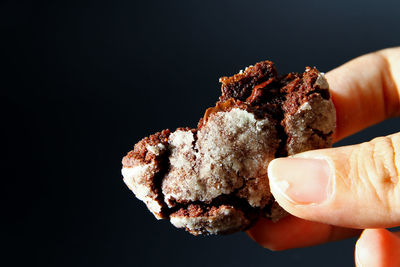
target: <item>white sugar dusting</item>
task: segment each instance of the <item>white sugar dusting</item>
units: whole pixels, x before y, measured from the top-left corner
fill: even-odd
[[[194,137],[192,132],[186,131],[178,131],[172,134],[169,139],[171,154],[170,158],[171,170],[163,181],[162,188],[167,203],[169,199],[181,199],[193,201],[209,201],[222,194],[228,194],[243,186],[247,179],[266,175],[268,162],[273,158],[278,144],[277,135],[274,123],[269,118],[257,119],[253,114],[239,108],[235,108],[228,112],[219,112],[212,114],[197,134],[197,142],[193,148]],[[257,192],[253,190],[246,193],[266,195],[261,190]],[[254,201],[252,205],[262,205],[260,201]],[[258,196],[252,199],[262,199]]]
[[[301,105],[295,114],[288,116],[285,121],[287,131],[291,134],[291,137],[287,147],[289,155],[298,153],[318,147],[321,148],[327,141],[314,133],[317,131],[322,134],[328,134],[335,130],[336,122],[336,114],[334,106],[331,100],[326,100],[319,95]]]
[[[146,148],[148,151],[156,155],[156,156],[160,155],[161,152],[166,150],[165,144],[164,146],[162,143],[158,143],[157,145],[153,146],[147,145]]]
[[[315,83],[317,85],[322,89],[328,89],[329,87],[329,85],[325,76],[324,73],[319,73],[317,79]]]
[[[161,211],[161,207],[159,203],[152,198],[154,198],[154,194],[151,190],[150,186],[146,183],[149,177],[154,174],[155,170],[154,171],[155,166],[152,164],[139,164],[132,167],[124,167],[121,171],[124,181],[137,198],[145,202],[150,211],[158,218],[159,218],[156,213],[158,213]]]
[[[169,138],[169,142],[170,146],[169,149],[171,150],[170,163],[173,168],[190,169],[192,165],[190,158],[194,156],[195,152],[193,148],[194,137],[192,132],[188,131],[180,131],[180,130],[171,134]]]
[[[124,167],[121,171],[122,174],[124,178],[123,179],[124,181],[132,191],[137,185],[137,181],[135,180],[142,180],[142,177],[146,176],[148,172],[149,172],[151,168],[151,164],[141,164],[131,167]],[[140,199],[147,195],[149,191],[149,190],[142,189],[135,192],[135,193],[139,199]]]

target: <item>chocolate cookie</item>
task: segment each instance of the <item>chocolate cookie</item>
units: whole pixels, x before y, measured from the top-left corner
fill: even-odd
[[[274,220],[281,218],[285,213],[277,204],[269,190],[267,171],[268,164],[272,159],[293,154],[312,149],[329,147],[332,143],[332,136],[336,123],[335,110],[329,94],[328,84],[323,74],[316,69],[307,67],[303,74],[292,73],[279,77],[273,62],[265,61],[249,67],[234,76],[220,78],[222,94],[215,107],[207,109],[196,129],[180,128],[173,132],[166,130],[142,139],[122,160],[124,181],[140,200],[144,201],[151,212],[159,219],[170,219],[171,223],[179,228],[184,228],[193,234],[226,234],[247,229],[261,216]]]

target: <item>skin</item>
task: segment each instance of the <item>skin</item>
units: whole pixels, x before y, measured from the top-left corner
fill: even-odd
[[[400,225],[400,155],[400,132],[389,136],[378,138],[364,144],[345,147],[311,151],[299,154],[298,158],[325,158],[329,164],[335,183],[327,201],[310,205],[294,203],[283,196],[271,180],[271,191],[280,205],[291,214],[277,223],[262,219],[248,231],[250,237],[264,247],[273,250],[282,250],[315,245],[351,237],[361,234],[355,248],[355,261],[357,266],[400,266],[400,235],[383,229]],[[400,115],[400,47],[379,51],[359,57],[333,70],[326,74],[330,87],[331,94],[337,113],[337,129],[334,137],[336,141],[386,119]],[[277,165],[273,161],[269,167],[269,173],[273,173]]]

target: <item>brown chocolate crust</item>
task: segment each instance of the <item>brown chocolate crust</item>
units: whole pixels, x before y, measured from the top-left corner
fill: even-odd
[[[324,87],[316,81],[322,75],[316,68],[306,67],[305,73],[290,73],[279,77],[275,67],[271,61],[265,61],[249,67],[242,73],[236,74],[231,77],[224,77],[220,78],[222,95],[215,108],[211,108],[213,112],[220,110],[220,106],[225,106],[227,102],[234,103],[237,105],[246,106],[245,109],[253,113],[258,117],[268,114],[281,123],[276,127],[282,141],[275,157],[280,157],[287,156],[289,151],[299,153],[302,149],[292,149],[288,147],[293,138],[291,131],[286,125],[287,118],[294,115],[303,104],[318,96],[329,101],[330,97],[328,86]],[[333,130],[327,133],[320,132],[317,128],[312,131],[319,137],[313,136],[311,140],[312,145],[307,147],[307,151],[310,147],[321,148],[331,146]]]
[[[291,73],[279,77],[275,68],[270,61],[265,61],[256,64],[255,66],[248,67],[244,73],[235,75],[231,77],[224,77],[220,78],[222,95],[219,102],[219,104],[231,98],[242,101],[250,106],[255,106],[265,110],[264,105],[270,105],[275,104],[283,106],[281,113],[294,113],[299,106],[308,100],[310,93],[319,93],[325,100],[330,98],[328,88],[321,88],[316,82],[321,73],[315,68],[306,67],[306,71],[303,74]]]
[[[277,76],[277,72],[274,64],[270,61],[263,61],[256,64],[245,69],[245,71],[234,75],[230,77],[221,77],[220,81],[222,84],[221,88],[222,94],[219,101],[223,102],[228,99],[232,98],[244,101],[251,95],[254,86]]]
[[[263,61],[247,68],[243,71],[230,77],[220,77],[222,95],[214,108],[209,108],[199,122],[197,129],[179,128],[172,133],[167,129],[143,139],[123,159],[122,163],[125,170],[139,167],[140,178],[129,176],[131,188],[140,199],[144,201],[157,218],[169,218],[174,225],[185,229],[193,234],[224,234],[247,229],[261,216],[271,219],[275,221],[286,214],[270,194],[266,170],[267,165],[272,158],[285,156],[311,149],[330,147],[332,143],[332,136],[335,125],[335,111],[330,97],[327,83],[323,75],[315,68],[307,67],[303,74],[291,73],[279,77],[272,61]],[[213,157],[214,150],[226,149],[221,160],[233,156],[238,158],[227,165],[223,162],[216,162],[209,165],[205,160]],[[223,123],[237,117],[237,122],[255,128],[231,130],[237,125]],[[214,169],[222,168],[230,180],[225,180],[220,183],[217,176],[221,174]],[[247,132],[253,136],[241,144],[237,143]],[[251,166],[258,166],[259,170],[251,172],[251,167],[242,167],[246,165]],[[264,163],[262,167],[259,163],[253,162],[256,156]],[[248,146],[259,147],[247,152]],[[203,176],[206,169],[209,176]],[[192,183],[198,188],[194,191]],[[232,144],[232,149],[225,146]],[[215,195],[216,190],[222,191]],[[133,188],[137,183],[139,188]],[[244,164],[241,168],[238,164]]]
[[[291,74],[291,81],[287,81],[288,77],[284,77],[286,84],[282,89],[286,96],[285,102],[282,108],[285,114],[291,115],[295,113],[300,105],[306,102],[316,94],[320,95],[325,99],[330,99],[330,96],[328,88],[321,88],[316,82],[320,73],[315,67],[313,68],[307,67],[305,72],[301,75]]]
[[[135,145],[133,150],[127,153],[127,155],[123,158],[122,163],[123,167],[131,167],[137,164],[138,162],[146,164],[156,160],[159,156],[149,152],[146,146],[155,146],[159,144],[168,145],[168,138],[171,133],[169,129],[166,129],[156,133],[144,138]]]

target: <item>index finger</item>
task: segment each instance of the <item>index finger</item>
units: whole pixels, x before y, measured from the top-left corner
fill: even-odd
[[[399,96],[400,78],[400,47],[382,50],[362,56],[350,61],[326,74],[330,87],[331,96],[337,112],[337,128],[334,137],[335,141],[339,140],[372,125],[391,117],[400,115],[400,100]]]

